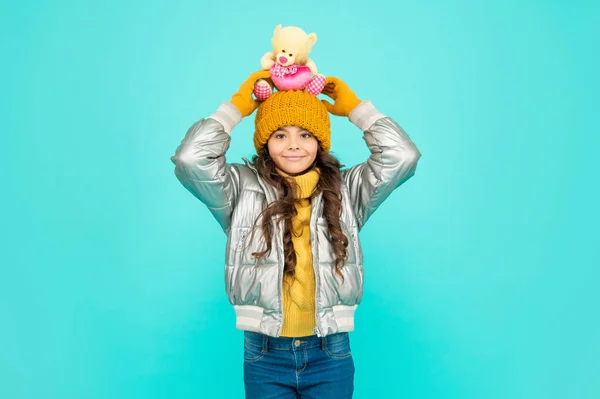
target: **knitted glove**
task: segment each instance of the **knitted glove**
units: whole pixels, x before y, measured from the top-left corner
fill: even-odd
[[[243,118],[253,113],[260,103],[252,97],[255,83],[261,79],[266,79],[270,77],[270,72],[267,70],[261,70],[251,74],[249,78],[241,85],[237,93],[233,95],[230,102],[239,110]]]
[[[334,104],[332,104],[326,100],[321,100],[329,112],[335,115],[348,117],[352,111],[361,101],[345,82],[338,78],[334,77],[327,77],[325,87],[321,92],[334,100]]]

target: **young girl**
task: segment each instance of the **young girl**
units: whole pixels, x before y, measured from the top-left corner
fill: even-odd
[[[354,330],[354,313],[363,295],[363,256],[358,233],[370,217],[391,192],[414,175],[420,152],[400,126],[377,111],[369,101],[361,101],[342,80],[329,76],[323,93],[334,100],[334,104],[302,91],[277,91],[261,104],[252,98],[255,81],[269,77],[269,71],[259,71],[252,74],[230,101],[222,104],[215,113],[191,126],[172,159],[177,177],[184,186],[208,207],[226,234],[225,284],[228,297],[235,310],[237,328],[244,331],[244,377],[246,398],[351,398],[354,387],[354,365],[347,333]],[[338,160],[330,154],[330,113],[346,117],[362,131],[371,154],[367,161],[344,170]],[[245,164],[227,163],[225,157],[233,127],[256,109],[254,144],[257,153],[250,162],[244,158]]]

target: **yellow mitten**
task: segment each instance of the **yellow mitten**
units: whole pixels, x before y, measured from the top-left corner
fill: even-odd
[[[270,77],[270,72],[267,70],[261,70],[251,74],[249,78],[241,85],[237,93],[233,95],[230,102],[239,110],[243,117],[245,117],[253,113],[260,103],[252,97],[255,83],[261,79],[266,79]]]
[[[338,78],[334,77],[327,77],[325,87],[321,92],[334,100],[334,104],[332,104],[326,100],[321,100],[329,112],[335,115],[348,117],[352,111],[361,101],[345,82]]]

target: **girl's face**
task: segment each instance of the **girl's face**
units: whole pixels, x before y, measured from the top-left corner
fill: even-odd
[[[291,175],[300,173],[306,170],[312,165],[316,158],[318,149],[318,141],[311,133],[304,129],[297,126],[285,126],[274,132],[270,137],[267,143],[269,154],[277,167],[286,173]]]

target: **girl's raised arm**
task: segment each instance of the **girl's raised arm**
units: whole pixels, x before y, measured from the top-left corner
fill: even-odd
[[[349,117],[350,121],[360,128],[364,133],[363,137],[371,153],[367,161],[341,171],[342,177],[348,188],[360,231],[370,217],[390,194],[398,187],[414,175],[421,154],[415,145],[403,129],[392,119],[382,114],[374,107],[370,101],[360,101],[346,83],[335,77],[328,77],[324,93],[336,101],[332,104],[323,100],[329,111],[336,115]]]
[[[269,71],[259,71],[254,73],[241,85],[240,89],[232,98],[230,102],[224,102],[211,117],[201,119],[190,127],[171,160],[175,165],[175,174],[183,186],[206,205],[226,233],[229,228],[232,213],[238,198],[239,190],[239,172],[235,166],[227,163],[225,155],[230,145],[230,132],[244,117],[250,115],[258,107],[258,102],[252,98],[252,93],[256,80],[269,77]]]

